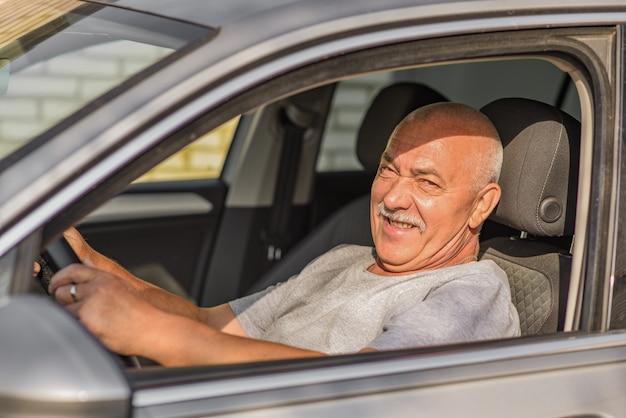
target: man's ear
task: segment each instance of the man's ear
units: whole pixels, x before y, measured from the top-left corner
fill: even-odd
[[[479,228],[495,208],[499,201],[501,196],[501,187],[496,183],[490,183],[477,194],[477,198],[475,202],[473,211],[469,219],[469,226],[473,229]]]

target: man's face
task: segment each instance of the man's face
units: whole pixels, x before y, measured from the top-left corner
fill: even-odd
[[[474,155],[477,142],[464,136],[454,135],[447,136],[441,126],[422,124],[418,127],[405,124],[399,128],[383,155],[379,169],[371,189],[371,226],[378,259],[373,271],[384,274],[399,274],[445,266],[474,238],[468,226],[468,221],[476,202],[477,194],[474,181],[477,171]]]

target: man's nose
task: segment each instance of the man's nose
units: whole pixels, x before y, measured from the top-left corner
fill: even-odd
[[[397,177],[394,181],[385,195],[383,201],[386,207],[391,210],[396,210],[407,209],[412,205],[411,183],[411,179],[401,177]]]

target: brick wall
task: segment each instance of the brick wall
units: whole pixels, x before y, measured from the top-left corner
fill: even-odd
[[[16,74],[11,75],[7,90],[0,100],[0,153],[5,154],[25,141],[42,132],[48,127],[59,121],[123,80],[171,51],[162,48],[125,41],[119,41],[90,47],[79,51],[56,57],[46,62],[33,64]]]
[[[391,82],[392,73],[379,73],[343,81],[337,87],[333,101],[333,108],[327,121],[326,130],[317,166],[317,171],[338,171],[358,169],[362,168],[356,157],[356,140],[360,124],[365,112],[376,93],[385,85]]]

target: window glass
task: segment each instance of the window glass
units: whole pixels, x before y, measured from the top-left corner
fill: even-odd
[[[537,100],[560,107],[576,118],[580,119],[580,108],[578,97],[568,75],[549,62],[538,59],[525,59],[464,63],[449,65],[424,67],[387,73],[374,74],[342,81],[338,84],[325,131],[317,164],[317,172],[361,170],[362,167],[356,156],[356,141],[358,129],[365,112],[377,92],[384,87],[394,82],[411,81],[424,84],[438,91],[450,100],[467,104],[479,108],[497,98],[506,97],[523,97]]]
[[[219,178],[238,123],[239,118],[235,118],[207,133],[151,170],[143,176],[135,182],[147,182]]]
[[[5,154],[46,129],[74,111],[112,88],[142,68],[170,53],[170,49],[123,40],[88,47],[52,58],[46,61],[34,64],[11,76],[7,91],[0,99],[0,136],[0,153]]]
[[[0,36],[0,159],[70,115],[85,108],[88,104],[154,63],[207,34],[210,30],[149,15],[71,0],[46,1],[42,0],[8,0],[0,3],[0,17],[3,22],[3,32]]]
[[[358,129],[366,110],[378,91],[392,82],[394,73],[386,72],[344,80],[337,85],[328,117],[317,163],[317,172],[358,170],[363,169],[356,156],[356,141]]]

